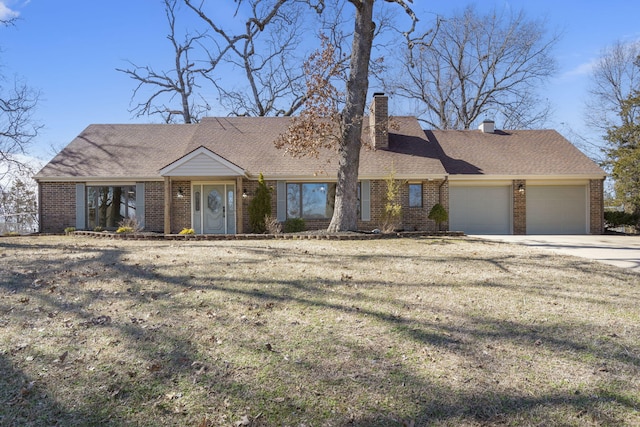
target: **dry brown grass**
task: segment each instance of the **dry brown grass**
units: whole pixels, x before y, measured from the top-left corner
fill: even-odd
[[[108,241],[77,237],[0,238],[0,425],[188,425],[193,426],[242,425],[265,426],[540,425],[640,425],[640,275],[581,259],[542,253],[529,248],[460,238],[429,238],[364,241]]]

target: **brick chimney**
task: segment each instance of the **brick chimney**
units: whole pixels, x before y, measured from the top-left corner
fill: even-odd
[[[389,145],[388,134],[389,119],[388,114],[388,97],[382,93],[374,93],[370,109],[369,124],[370,128],[372,145],[374,149],[387,149]]]

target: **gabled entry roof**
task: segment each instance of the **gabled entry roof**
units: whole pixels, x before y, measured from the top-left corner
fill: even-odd
[[[242,176],[246,174],[243,169],[206,148],[201,146],[190,153],[159,170],[161,176],[206,176],[210,177],[235,176]]]

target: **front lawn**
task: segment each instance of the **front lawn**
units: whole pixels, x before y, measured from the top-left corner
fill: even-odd
[[[0,425],[34,425],[339,426],[640,425],[640,275],[613,267],[504,243],[476,241],[468,238],[426,238],[359,241],[290,240],[200,241],[158,241],[106,240],[67,236],[1,238],[0,248]]]

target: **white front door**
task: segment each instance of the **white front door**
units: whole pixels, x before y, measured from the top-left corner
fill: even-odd
[[[236,219],[235,214],[235,185],[231,184],[195,184],[192,193],[194,196],[192,221],[194,230],[199,234],[234,234],[236,231],[235,223]]]

